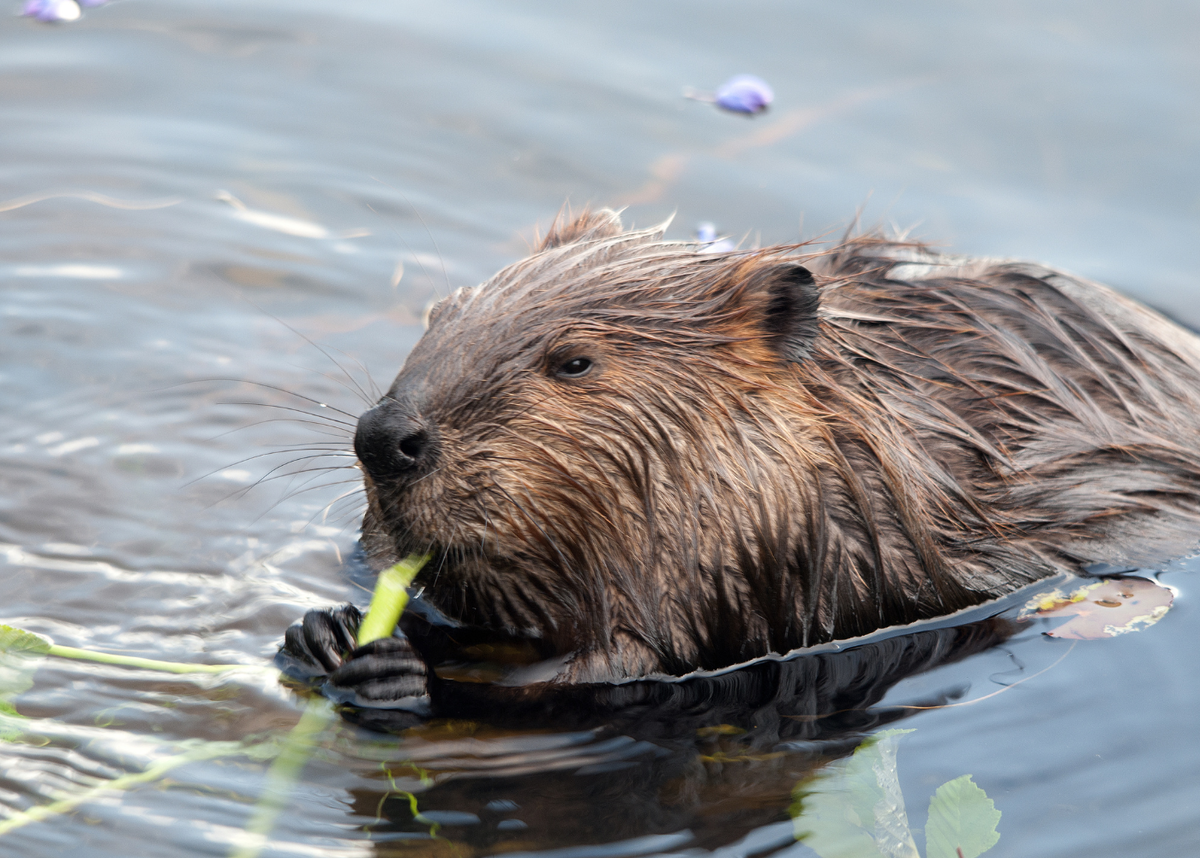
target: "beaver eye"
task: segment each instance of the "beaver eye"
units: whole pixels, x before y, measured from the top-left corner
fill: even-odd
[[[585,357],[577,357],[566,361],[559,366],[555,373],[561,377],[570,378],[578,378],[587,374],[593,368],[593,362],[589,359]]]

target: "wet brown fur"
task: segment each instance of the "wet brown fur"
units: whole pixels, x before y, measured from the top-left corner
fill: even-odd
[[[387,397],[411,410],[432,433],[436,453],[426,473],[398,484],[367,480],[369,506],[362,535],[373,564],[381,567],[410,551],[434,550],[435,558],[422,575],[427,599],[460,621],[533,637],[564,662],[558,678],[575,681],[711,668],[956,611],[1086,562],[1146,563],[1191,551],[1200,539],[1200,345],[1193,335],[1107,289],[1038,265],[945,258],[920,245],[863,235],[826,250],[797,246],[707,255],[692,243],[662,242],[660,230],[623,232],[615,213],[600,211],[558,221],[536,254],[443,301]],[[556,377],[555,368],[580,355],[595,362],[578,380]]]

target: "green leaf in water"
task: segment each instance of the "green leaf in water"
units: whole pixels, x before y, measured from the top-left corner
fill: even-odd
[[[24,717],[18,714],[12,704],[0,699],[0,742],[16,742],[22,739],[25,733],[20,724],[13,722]]]
[[[50,643],[37,635],[5,625],[0,625],[0,714],[19,717],[13,702],[14,698],[30,688],[33,683],[33,676],[45,654],[49,651]],[[24,732],[9,721],[0,724],[0,741],[16,741]]]
[[[833,764],[811,781],[797,788],[791,814],[795,821],[795,836],[824,858],[917,858],[918,854],[909,826],[897,775],[896,756],[898,738],[911,730],[887,730],[872,736],[859,746],[849,760]]]
[[[925,828],[927,858],[976,858],[996,844],[1000,837],[997,828],[1001,815],[985,791],[973,782],[970,775],[964,775],[940,786],[930,801],[928,821]]]
[[[40,636],[33,633],[6,625],[0,625],[0,653],[22,653],[45,654],[49,652],[51,646],[50,642]]]

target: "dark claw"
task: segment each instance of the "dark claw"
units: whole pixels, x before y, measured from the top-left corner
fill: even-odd
[[[302,621],[303,636],[308,649],[320,662],[327,672],[335,671],[343,662],[344,656],[356,647],[356,634],[361,621],[361,612],[354,606],[348,603],[328,610],[309,610]]]
[[[285,633],[285,641],[280,653],[288,657],[304,669],[300,672],[312,675],[330,674],[341,666],[345,655],[356,648],[355,638],[362,616],[358,608],[349,603],[328,609],[314,609],[307,612],[301,623],[289,627]]]
[[[374,641],[353,651],[347,661],[330,675],[330,685],[352,692],[354,703],[363,706],[385,706],[406,698],[419,697],[427,694],[427,668],[406,638],[393,637]]]

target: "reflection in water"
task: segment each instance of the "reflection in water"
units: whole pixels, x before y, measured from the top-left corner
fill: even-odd
[[[408,786],[392,781],[393,791],[354,790],[354,809],[359,815],[387,820],[372,829],[386,855],[392,841],[437,835],[476,855],[522,848],[535,835],[538,850],[620,843],[619,855],[679,848],[716,849],[761,828],[776,847],[792,840],[787,811],[793,787],[818,767],[853,750],[864,734],[901,717],[909,710],[875,706],[900,679],[976,654],[1008,638],[1016,626],[1001,616],[962,625],[886,637],[838,651],[805,652],[786,659],[765,659],[722,673],[667,680],[573,686],[532,685],[515,687],[441,679],[431,691],[436,710],[451,719],[412,727],[411,716],[395,710],[349,709],[346,716],[365,727],[401,731],[404,761],[387,764],[392,776],[407,776]],[[944,693],[923,702],[932,706],[949,700]],[[638,841],[643,837],[671,835],[671,841]]]

